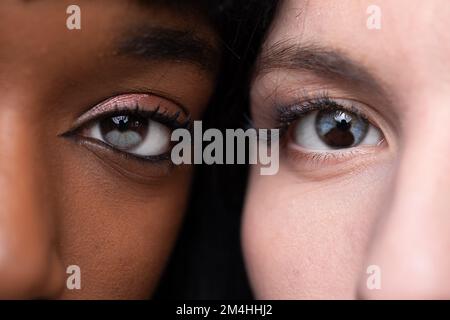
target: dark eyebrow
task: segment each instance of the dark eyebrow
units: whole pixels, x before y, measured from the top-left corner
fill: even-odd
[[[159,61],[167,61],[188,62],[211,72],[217,70],[220,56],[219,50],[206,40],[201,38],[192,31],[171,29],[160,27],[152,27],[143,26],[130,30],[122,37],[118,44],[119,54],[150,60]]]
[[[371,90],[375,90],[381,93],[384,91],[381,84],[363,65],[356,62],[343,53],[337,50],[313,44],[290,44],[287,42],[279,42],[264,51],[260,58],[256,69],[256,73],[265,73],[277,68],[286,69],[293,69],[311,72],[322,78],[329,78],[354,84]]]

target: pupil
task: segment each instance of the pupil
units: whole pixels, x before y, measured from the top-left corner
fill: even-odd
[[[328,133],[324,135],[323,140],[329,145],[333,147],[338,148],[348,147],[354,144],[355,140],[354,135],[350,132],[338,127],[331,129]]]
[[[339,122],[337,122],[337,128],[344,131],[350,129],[351,125],[351,123],[346,121],[347,120],[342,120]]]
[[[118,130],[122,132],[127,130],[128,128],[128,124],[127,126],[128,121],[128,117],[126,117],[122,119],[119,119],[117,124],[118,128]]]

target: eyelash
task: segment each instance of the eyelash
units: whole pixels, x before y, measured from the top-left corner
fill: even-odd
[[[277,127],[280,131],[280,138],[286,135],[290,125],[310,112],[315,111],[327,110],[331,111],[336,110],[344,110],[355,114],[367,121],[370,122],[365,114],[363,113],[357,108],[353,106],[349,107],[338,103],[334,100],[326,93],[322,93],[315,96],[305,98],[303,102],[294,104],[287,106],[277,106],[276,109],[277,114],[276,119],[277,123]]]
[[[142,109],[139,105],[135,104],[132,108],[123,108],[119,109],[116,105],[113,110],[106,112],[99,116],[95,118],[88,121],[84,126],[88,125],[93,122],[101,121],[115,116],[123,115],[138,116],[151,120],[159,122],[162,124],[166,125],[169,129],[174,130],[180,128],[184,128],[189,129],[191,125],[191,120],[189,116],[184,122],[178,121],[182,111],[177,111],[174,115],[169,115],[169,112],[166,110],[162,112],[160,110],[160,106],[157,106],[155,110],[150,111]]]

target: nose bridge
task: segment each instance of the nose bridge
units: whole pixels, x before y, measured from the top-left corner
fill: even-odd
[[[33,125],[22,117],[21,113],[2,109],[0,116],[0,249],[0,297],[7,298],[25,298],[44,297],[50,295],[59,290],[61,270],[54,239],[55,234],[48,188],[45,177],[45,161],[41,151],[38,137],[33,130]]]
[[[422,108],[417,108],[410,113],[406,122],[409,126],[405,128],[404,143],[400,155],[400,160],[396,182],[396,189],[393,210],[397,213],[396,207],[408,209],[413,214],[415,219],[409,219],[419,221],[424,218],[428,221],[439,221],[431,218],[443,218],[449,215],[450,201],[449,193],[450,187],[450,131],[447,126],[450,121],[450,107],[437,101],[421,104]],[[405,211],[399,209],[398,214]],[[431,214],[424,214],[425,210]]]
[[[406,122],[409,127],[405,128],[404,143],[401,149],[396,175],[394,190],[389,207],[386,212],[380,212],[380,222],[374,233],[366,264],[379,266],[381,273],[381,289],[369,289],[366,282],[368,275],[363,276],[359,287],[361,296],[367,298],[450,298],[450,234],[448,230],[450,223],[450,135],[446,127],[450,119],[450,113],[445,106],[436,103],[432,105],[422,105],[423,109],[410,113]]]

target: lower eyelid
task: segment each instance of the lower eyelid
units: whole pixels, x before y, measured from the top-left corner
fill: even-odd
[[[370,156],[384,148],[384,140],[377,145],[373,146],[360,146],[341,150],[341,151],[317,151],[305,149],[292,142],[288,142],[286,145],[286,151],[288,159],[296,165],[302,166],[308,169],[317,169],[326,166],[338,165],[338,164],[346,162],[353,158]]]
[[[79,145],[85,148],[95,156],[104,166],[125,177],[141,183],[148,184],[157,183],[161,182],[161,178],[171,175],[175,168],[171,161],[169,155],[167,158],[153,161],[141,159],[114,149],[104,143],[91,139],[79,138],[75,138]]]

